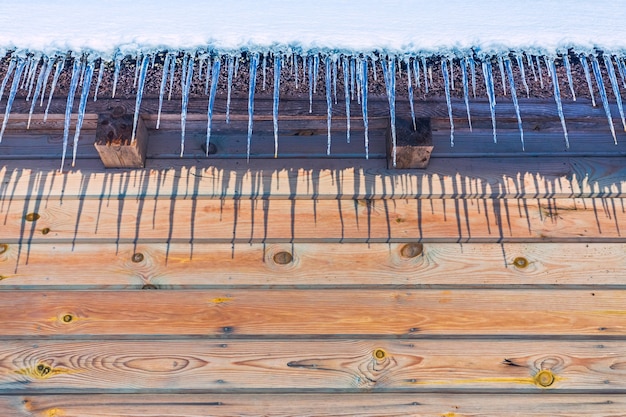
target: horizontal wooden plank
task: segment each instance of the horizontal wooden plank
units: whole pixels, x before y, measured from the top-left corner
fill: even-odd
[[[626,405],[626,400],[622,394],[548,394],[544,392],[535,394],[438,394],[434,393],[420,394],[397,393],[327,394],[166,394],[145,395],[137,394],[103,395],[72,395],[0,396],[0,405],[6,417],[58,416],[69,417],[146,417],[169,416],[192,417],[207,415],[219,417],[234,416],[266,416],[270,417],[309,416],[327,417],[332,416],[397,417],[408,415],[430,417],[500,417],[504,416],[559,417],[613,417],[622,415]]]
[[[566,336],[570,337],[609,336],[624,337],[626,329],[626,290],[591,289],[550,291],[546,290],[510,290],[488,289],[465,290],[357,289],[279,290],[251,289],[216,289],[212,290],[102,291],[0,291],[0,320],[3,324],[2,338],[43,336],[68,337],[99,335],[135,336],[139,335],[223,337],[276,336],[310,337],[314,335],[333,337],[354,335],[391,336],[414,338],[437,335],[444,336],[462,335],[503,337],[512,336]]]
[[[401,285],[412,288],[439,286],[472,287],[482,286],[516,288],[532,286],[556,286],[560,288],[576,286],[602,286],[623,287],[626,274],[626,243],[537,243],[479,244],[435,243],[419,244],[409,242],[385,244],[348,243],[336,244],[312,243],[278,244],[137,244],[104,245],[100,244],[40,243],[20,247],[16,244],[6,245],[0,255],[0,290],[31,289],[115,289],[153,287],[162,288],[197,288],[247,286],[352,287]]]
[[[124,242],[370,242],[405,242],[412,239],[446,242],[579,241],[623,241],[620,225],[626,224],[626,212],[623,199],[612,198],[596,199],[485,199],[423,200],[408,199],[390,200],[232,200],[198,199],[190,192],[189,197],[151,199],[127,199],[120,197],[97,199],[8,199],[0,209],[0,231],[6,243],[77,241]],[[292,192],[297,193],[297,186],[292,186]]]
[[[548,390],[612,392],[626,391],[626,367],[625,342],[519,341],[424,340],[410,341],[369,340],[314,341],[254,340],[221,342],[199,341],[139,341],[49,342],[39,341],[4,342],[0,349],[0,388],[4,393],[27,392],[31,393],[88,392],[211,391],[215,392],[252,391],[296,392],[319,391],[348,392],[371,391],[457,391],[461,390],[523,392]]]
[[[5,161],[0,168],[0,202],[23,198],[80,197],[115,199],[120,195],[130,197],[185,197],[190,195],[209,198],[334,199],[352,199],[356,198],[385,199],[391,198],[550,197],[556,198],[605,196],[622,197],[626,187],[626,168],[621,157],[603,158],[485,158],[477,159],[432,158],[428,168],[421,170],[386,170],[384,160],[341,160],[329,161],[305,159],[267,160],[262,164],[253,161],[248,164],[243,160],[197,160],[192,166],[185,160],[148,160],[146,170],[103,170],[101,161],[81,161],[78,168],[59,173],[59,161],[39,161],[27,160]]]

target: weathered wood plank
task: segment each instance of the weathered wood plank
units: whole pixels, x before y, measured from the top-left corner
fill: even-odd
[[[328,394],[202,394],[158,394],[152,395],[130,394],[108,395],[74,395],[0,396],[0,405],[6,417],[58,416],[69,417],[146,417],[169,416],[192,417],[208,415],[219,417],[234,416],[265,416],[270,417],[313,416],[323,417],[336,416],[387,417],[421,416],[428,417],[491,417],[514,416],[547,417],[612,417],[621,416],[626,408],[626,400],[622,394],[517,394],[439,394],[435,393],[419,394],[396,393]]]
[[[28,246],[9,245],[0,248],[0,290],[31,289],[113,289],[155,287],[163,289],[180,287],[197,288],[244,286],[284,286],[331,287],[348,285],[353,287],[402,285],[408,288],[440,286],[484,286],[516,288],[531,286],[625,286],[626,266],[626,244],[544,243],[477,244],[435,243],[349,244],[300,243],[292,244],[138,244],[102,245],[98,244],[42,243]],[[282,252],[291,255],[292,262],[280,264]]]
[[[571,337],[624,336],[626,329],[626,291],[597,289],[548,291],[544,290],[482,290],[337,289],[295,290],[219,289],[214,290],[100,291],[0,291],[0,320],[3,324],[2,338],[43,336],[66,337],[101,335],[136,336],[141,335],[223,337],[266,336],[333,337],[361,335],[392,336],[415,338],[437,335],[444,336],[464,335],[505,337],[510,336],[566,336]]]
[[[111,392],[184,391],[272,391],[283,392],[331,391],[409,391],[414,392],[459,390],[525,392],[547,389],[554,390],[596,392],[625,392],[626,342],[518,341],[425,340],[407,341],[368,340],[316,341],[254,340],[221,342],[199,341],[137,341],[51,342],[39,341],[4,342],[0,349],[0,389],[5,393]]]
[[[403,242],[413,239],[444,242],[462,242],[563,241],[584,239],[588,241],[623,241],[620,225],[626,224],[626,211],[623,199],[535,199],[373,200],[232,200],[196,199],[191,192],[187,198],[180,196],[176,199],[126,199],[118,195],[111,199],[9,199],[0,210],[3,221],[0,228],[5,243],[58,241],[161,242],[328,242]],[[296,194],[297,186],[290,188]]]
[[[621,157],[605,158],[487,158],[475,159],[433,158],[426,170],[388,171],[383,160],[340,160],[331,162],[311,159],[267,160],[261,165],[252,162],[248,165],[244,160],[198,160],[191,167],[186,160],[147,160],[147,170],[119,170],[103,172],[100,161],[80,161],[80,167],[58,174],[59,161],[6,160],[0,168],[0,200],[6,204],[11,199],[60,197],[77,197],[115,199],[121,194],[129,198],[190,196],[209,198],[257,197],[275,199],[354,199],[373,198],[378,199],[401,198],[552,197],[557,198],[602,196],[621,197],[626,189],[626,167]]]

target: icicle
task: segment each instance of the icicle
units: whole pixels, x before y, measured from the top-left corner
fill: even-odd
[[[0,100],[1,102],[2,98],[5,88],[10,76],[14,70],[15,69],[17,60],[14,57],[10,62],[6,73],[1,86],[0,89]]]
[[[50,75],[54,66],[54,60],[50,59],[49,59],[43,79],[43,83],[41,91],[40,107],[43,106],[47,84]]]
[[[376,58],[372,58],[372,69],[373,77],[374,81],[377,81],[377,73],[375,59]]]
[[[85,77],[86,67],[86,65],[80,65],[82,66],[80,76],[79,82],[79,86],[81,86],[83,85],[83,81]]]
[[[171,100],[172,93],[173,89],[173,84],[175,75],[177,58],[177,54],[173,54],[170,60],[170,65],[168,70],[169,78],[169,84],[168,101]]]
[[[292,56],[294,60],[293,66],[295,73],[295,86],[296,90],[299,89],[299,77],[298,60],[298,56],[294,53]]]
[[[194,57],[188,57],[187,68],[185,72],[185,78],[182,93],[181,123],[181,148],[180,157],[182,157],[184,153],[185,138],[186,130],[187,108],[188,110],[189,95],[193,79]]]
[[[209,84],[211,76],[211,65],[212,67],[211,56],[207,57],[207,61],[206,65],[207,67],[205,79],[205,85],[204,94],[207,95],[209,91]]]
[[[527,98],[529,98],[529,86],[528,86],[526,77],[525,70],[522,58],[522,56],[516,53],[515,57],[522,77],[522,81],[526,91]]]
[[[450,91],[450,83],[448,71],[446,61],[446,59],[442,59],[441,62],[443,78],[444,78],[444,83],[446,99],[450,124],[450,144],[452,148],[454,145],[454,123],[453,119],[451,102]]]
[[[149,61],[150,55],[144,55],[142,61],[140,65],[140,71],[138,75],[138,84],[137,88],[135,109],[133,123],[133,127],[131,139],[131,142],[135,142],[136,138],[136,130],[138,122],[139,116],[140,107],[142,99],[145,82]]]
[[[383,71],[389,105],[390,115],[390,121],[392,141],[392,156],[393,166],[396,167],[396,156],[397,152],[396,141],[395,112],[395,59],[388,59],[386,69],[383,65]],[[445,76],[447,78],[447,71]],[[441,61],[445,63],[445,60]]]
[[[496,128],[495,105],[496,105],[495,94],[495,90],[493,81],[492,68],[491,63],[488,58],[484,58],[486,59],[482,63],[482,69],[484,77],[486,89],[490,105],[490,109],[492,124],[494,143],[497,143]]]
[[[567,54],[563,54],[563,60],[566,70],[569,86],[572,95],[573,101],[576,101],[576,96],[575,94],[573,81],[571,67],[569,59]]]
[[[234,76],[236,79],[238,75],[238,71],[240,63],[240,56],[236,56],[235,58],[234,65]]]
[[[210,155],[209,154],[209,150],[212,122],[213,107],[214,105],[218,82],[220,69],[220,59],[218,58],[213,63],[211,87],[210,92],[209,99],[209,103],[207,113],[208,120],[207,125],[206,150],[206,156]]]
[[[415,84],[417,88],[421,88],[420,74],[419,63],[417,57],[415,57],[412,62],[413,62],[413,69],[415,80]]]
[[[273,104],[273,119],[275,150],[274,157],[277,158],[278,152],[278,121],[279,103],[280,89],[281,65],[281,58],[280,54],[275,54],[274,59],[274,81]]]
[[[546,62],[551,76],[554,89],[554,98],[556,102],[557,106],[558,113],[560,118],[563,130],[566,144],[566,148],[569,149],[569,139],[564,116],[563,112],[557,73],[553,59],[546,57]]]
[[[429,90],[429,88],[427,76],[427,66],[426,59],[425,57],[421,57],[422,64],[424,77],[424,82],[425,94],[428,94]],[[432,83],[432,78],[431,81]]]
[[[468,121],[470,132],[472,131],[472,127],[470,111],[469,100],[469,88],[468,84],[467,63],[467,59],[463,58],[460,63],[462,72],[463,91],[464,95],[464,99],[466,107],[467,113]]]
[[[408,91],[409,97],[409,101],[413,126],[414,130],[416,130],[416,121],[414,108],[413,97],[414,97],[413,90],[411,75],[411,70],[410,63],[408,58],[405,58],[405,61],[407,69]]]
[[[626,65],[623,60],[624,59],[616,56],[615,58],[621,78],[623,87],[626,88]]]
[[[184,90],[187,77],[187,72],[189,59],[190,59],[189,55],[185,53],[183,56],[183,59],[181,67],[181,91]]]
[[[337,103],[337,60],[335,59],[334,58],[332,62],[333,82],[334,102],[336,105]]]
[[[433,82],[433,72],[432,67],[428,67],[428,73],[430,85],[434,85]]]
[[[65,63],[65,58],[62,58],[57,62],[55,72],[53,79],[47,105],[45,111],[43,121],[46,122],[47,120],[49,110],[53,96],[54,91],[61,73],[64,67]]]
[[[20,89],[24,89],[30,77],[33,67],[34,59],[32,55],[28,55],[26,59],[27,61],[25,69],[25,75],[21,80],[21,84]]]
[[[248,115],[249,117],[248,121],[247,144],[247,159],[249,162],[250,156],[251,140],[253,128],[254,99],[254,95],[256,86],[256,76],[259,57],[256,53],[251,56],[250,61],[250,68],[249,72],[250,76],[249,83]]]
[[[154,69],[157,54],[156,53],[151,56],[150,65],[150,69]]]
[[[114,62],[114,78],[112,92],[112,98],[115,98],[116,90],[119,77],[120,70],[122,57],[119,53],[115,55]]]
[[[350,143],[350,122],[351,124],[350,115],[350,101],[349,80],[348,82],[349,76],[349,67],[348,58],[345,56],[343,56],[342,61],[343,78],[344,82],[344,95],[346,110],[346,124],[347,122],[346,131],[346,137],[347,143]]]
[[[454,74],[453,65],[454,67],[453,59],[451,58],[449,58],[450,76],[450,84],[451,90],[455,90],[454,81]]]
[[[309,87],[309,113],[312,113],[312,109],[313,89],[314,89],[313,84],[313,58],[310,56],[307,57],[308,65]]]
[[[533,75],[534,82],[537,82],[537,76],[534,65],[531,55],[530,55],[526,53],[525,56],[528,64],[531,69],[531,71]]]
[[[163,102],[165,90],[165,88],[167,81],[168,70],[170,63],[170,61],[175,58],[171,54],[167,53],[165,56],[163,64],[163,70],[162,74],[160,87],[159,92],[159,104],[157,116],[156,129],[160,129],[160,121]]]
[[[604,62],[608,72],[610,81],[613,89],[617,104],[624,130],[626,133],[626,121],[625,119],[623,105],[619,89],[619,85],[610,56],[608,55],[604,55]]]
[[[317,77],[320,72],[320,58],[319,54],[315,54],[313,57],[313,92],[317,94]]]
[[[51,66],[47,57],[43,59],[42,65],[36,85],[35,90],[32,101],[29,111],[29,115],[27,125],[27,129],[31,128],[30,127],[31,121],[34,110],[35,105],[40,94],[43,83],[45,77],[48,72],[47,70],[49,66]]]
[[[363,119],[364,126],[364,130],[365,148],[366,159],[369,159],[369,147],[368,124],[367,102],[368,88],[368,78],[366,74],[365,76],[361,77],[361,81],[362,99],[361,103]],[[367,74],[368,72],[367,58],[363,58],[360,63],[362,73]]]
[[[78,117],[77,120],[73,144],[72,161],[72,167],[74,167],[76,159],[78,144],[80,133],[84,119],[86,104],[88,99],[90,87],[93,75],[95,63],[92,61],[87,64],[85,70],[83,83],[81,95],[79,103]]]
[[[269,53],[265,53],[263,54],[262,67],[263,77],[262,90],[265,91],[266,89],[266,80],[267,60],[267,54]]]
[[[524,139],[522,122],[515,84],[513,76],[512,65],[510,61],[507,57],[504,61],[509,79],[510,87],[511,94],[516,113],[518,124],[518,128],[520,132],[520,137],[523,151],[525,150],[525,146]]]
[[[11,108],[17,92],[19,87],[19,84],[22,74],[27,63],[27,61],[23,59],[18,57],[17,59],[15,72],[14,75],[5,110],[5,114],[0,132],[0,144],[2,141],[3,135],[5,131],[9,117]]]
[[[137,85],[139,70],[141,59],[141,58],[140,54],[137,54],[136,59],[134,74],[133,88],[137,88]]]
[[[97,101],[97,97],[99,89],[100,86],[102,81],[105,68],[104,62],[105,61],[101,58],[96,86],[94,94],[94,97],[93,102]]]
[[[474,59],[471,55],[468,59],[470,65],[471,75],[472,86],[473,98],[476,98],[476,67]]]
[[[543,90],[544,86],[543,77],[542,75],[541,66],[539,58],[539,56],[535,56],[536,60],[537,70],[539,76],[540,84],[540,85]]]
[[[591,98],[593,107],[596,107],[596,103],[593,91],[592,83],[591,79],[590,72],[586,56],[583,54],[580,55],[580,60],[583,66],[584,72]]]
[[[28,75],[29,79],[28,80],[28,91],[26,99],[26,101],[29,101],[31,96],[34,85],[34,81],[36,74],[39,61],[43,59],[41,57],[40,59],[34,60],[33,69]],[[43,72],[44,69],[43,64],[43,60],[42,63],[42,67],[39,73]]]
[[[593,70],[599,92],[608,121],[609,125],[615,144],[617,144],[617,140],[612,118],[607,95],[603,82],[598,60],[594,55],[591,55],[592,65]]]
[[[506,79],[504,67],[503,60],[502,56],[498,55],[497,58],[499,68],[501,77],[502,87],[504,96],[508,95],[507,94],[506,85]]]
[[[327,155],[330,155],[331,149],[331,135],[332,113],[331,85],[331,58],[327,55],[325,59],[325,85],[326,91],[327,113]]]
[[[198,69],[197,74],[196,76],[198,81],[200,82],[202,81],[202,77],[204,60],[200,57],[198,57]]]
[[[226,118],[226,124],[230,123],[230,110],[231,96],[233,77],[235,60],[235,56],[228,56],[228,70],[227,95]]]
[[[67,102],[66,107],[64,124],[63,145],[62,159],[60,169],[62,172],[65,160],[69,134],[72,110],[75,93],[77,88],[80,75],[82,71],[82,63],[79,59],[75,58],[73,63],[73,67],[70,85],[70,89],[67,98]]]
[[[354,58],[350,58],[350,82],[351,100],[354,100],[355,84],[355,75],[356,69],[355,71],[356,66],[356,62]],[[376,72],[375,65],[374,67],[374,72]]]

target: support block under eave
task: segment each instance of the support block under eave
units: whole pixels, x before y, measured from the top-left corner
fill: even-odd
[[[416,125],[414,130],[412,119],[402,118],[396,118],[396,166],[393,165],[393,144],[391,126],[387,128],[386,136],[387,142],[387,153],[388,169],[398,169],[427,168],[433,148],[431,122],[430,118],[416,118]]]
[[[108,168],[143,168],[145,163],[148,139],[148,132],[143,120],[139,117],[136,132],[136,139],[132,142],[133,119],[133,115],[111,113],[99,114],[96,135],[95,146],[105,167]]]

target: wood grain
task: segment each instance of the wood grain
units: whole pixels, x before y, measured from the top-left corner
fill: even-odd
[[[421,245],[409,242],[385,244],[348,243],[338,244],[311,243],[281,244],[191,244],[177,243],[168,245],[163,243],[106,245],[85,243],[74,245],[70,243],[40,243],[20,246],[16,244],[8,245],[0,257],[0,290],[35,289],[136,289],[153,286],[162,289],[248,286],[351,287],[402,285],[406,288],[420,288],[436,286],[466,287],[491,286],[506,288],[525,288],[529,286],[557,286],[561,288],[575,286],[623,286],[626,273],[626,243],[527,243],[485,244],[429,243]],[[274,259],[282,253],[289,253],[293,258],[291,263],[281,264]]]
[[[412,239],[434,242],[481,242],[580,241],[623,241],[620,225],[626,224],[626,211],[622,198],[586,199],[490,199],[418,200],[413,199],[332,201],[328,200],[233,200],[199,199],[190,194],[187,198],[165,199],[127,199],[117,196],[111,199],[11,199],[0,212],[0,231],[6,243],[59,241],[144,242],[248,242],[403,242]]]
[[[171,394],[143,395],[139,394],[99,395],[72,395],[0,396],[0,405],[6,417],[154,417],[169,416],[192,417],[209,415],[218,417],[235,416],[262,416],[275,417],[308,416],[327,417],[336,416],[391,417],[417,416],[432,417],[499,417],[511,415],[537,417],[614,417],[623,415],[626,404],[623,394],[549,394],[544,393],[534,394],[445,394],[429,393],[425,394],[393,393],[329,394],[190,394],[179,395]]]
[[[626,291],[597,289],[548,291],[544,290],[516,290],[480,289],[474,290],[342,289],[295,290],[218,289],[214,290],[100,291],[0,291],[0,320],[3,324],[2,338],[46,336],[70,338],[79,336],[115,335],[133,337],[140,335],[222,337],[276,337],[287,335],[309,338],[366,335],[420,338],[427,336],[533,336],[540,335],[576,337],[601,336],[623,336],[626,329]]]
[[[529,392],[542,390],[603,392],[626,392],[626,344],[622,342],[523,341],[419,340],[412,341],[368,340],[318,341],[256,340],[213,342],[207,341],[138,341],[50,342],[39,340],[33,341],[4,342],[0,350],[0,387],[4,393],[114,392],[148,392],[152,391],[197,392],[259,391],[294,392],[329,391],[358,392],[367,391],[408,392],[474,390]]]

